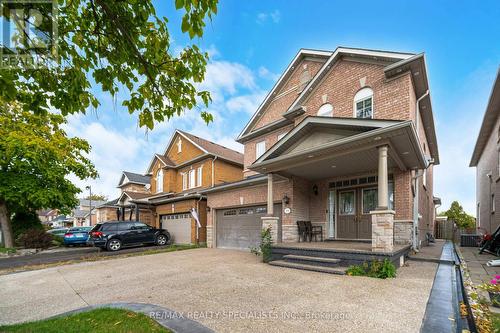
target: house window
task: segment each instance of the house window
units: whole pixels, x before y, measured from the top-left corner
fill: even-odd
[[[300,76],[299,89],[298,91],[301,92],[306,86],[310,80],[311,79],[311,75],[309,71],[306,68],[301,74]]]
[[[331,117],[333,116],[333,107],[331,104],[327,103],[325,104],[323,104],[319,109],[317,113],[318,116]]]
[[[265,141],[261,141],[256,144],[256,159],[257,159],[265,153],[266,149],[266,143]]]
[[[423,172],[423,186],[426,187],[427,187],[427,169],[424,169]]]
[[[187,189],[187,174],[185,173],[180,174],[182,175],[182,189],[183,191]]]
[[[193,169],[189,171],[189,187],[190,189],[196,187],[196,180],[195,175],[196,177],[195,170]]]
[[[368,214],[372,211],[373,211],[377,208],[378,200],[378,191],[375,187],[374,189],[363,189],[362,194],[362,198],[363,214]]]
[[[181,153],[182,151],[182,142],[181,138],[179,138],[177,144],[177,149],[178,153]]]
[[[164,170],[160,169],[157,171],[156,182],[156,193],[163,192],[163,171]]]
[[[197,172],[197,187],[202,186],[202,167],[198,167]]]
[[[341,192],[339,195],[339,214],[342,215],[353,215],[355,211],[354,204],[355,206],[355,200],[354,196],[355,192],[353,191],[349,191],[347,192]]]
[[[356,118],[373,118],[373,93],[372,89],[368,88],[364,88],[357,92],[354,98],[354,110]]]

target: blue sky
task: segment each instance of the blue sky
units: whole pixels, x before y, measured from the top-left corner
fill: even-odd
[[[242,151],[242,147],[233,141],[237,136],[274,82],[300,48],[309,48],[333,50],[338,46],[345,46],[420,53],[425,51],[436,124],[441,163],[435,170],[435,194],[443,198],[443,206],[449,206],[452,200],[459,200],[468,212],[475,214],[475,172],[468,164],[497,69],[500,64],[500,3],[496,1],[359,1],[353,2],[324,0],[320,1],[248,1],[222,0],[216,17],[207,26],[204,37],[193,41],[211,54],[206,80],[201,87],[212,92],[213,102],[209,109],[215,115],[215,122],[207,126],[201,121],[196,110],[187,112],[182,118],[158,125],[152,132],[146,133],[137,127],[137,117],[129,115],[120,105],[120,96],[116,102],[95,88],[102,104],[98,111],[70,118],[69,133],[86,138],[93,146],[91,157],[100,172],[100,179],[88,182],[77,182],[82,188],[90,182],[94,192],[103,193],[112,198],[118,194],[116,187],[121,170],[145,173],[153,153],[163,151],[174,129],[179,128]],[[156,1],[157,12],[169,18],[175,51],[190,41],[179,32],[179,13],[174,10],[172,1]]]

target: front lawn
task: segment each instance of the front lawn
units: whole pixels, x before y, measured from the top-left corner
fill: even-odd
[[[118,333],[119,332],[158,332],[167,333],[171,331],[161,326],[157,322],[143,314],[120,309],[102,308],[86,312],[64,317],[20,324],[5,326],[0,326],[0,332],[47,333],[57,333],[62,331],[69,332],[89,333],[98,332]]]
[[[500,314],[493,313],[491,317],[492,320],[493,332],[500,332]]]

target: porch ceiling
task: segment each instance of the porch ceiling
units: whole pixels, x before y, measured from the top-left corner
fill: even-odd
[[[413,125],[410,121],[391,123],[384,123],[382,127],[368,126],[360,130],[359,124],[348,129],[352,132],[346,135],[345,128],[340,132],[334,119],[330,127],[323,119],[317,124],[313,116],[306,124],[290,133],[268,151],[268,152],[248,168],[263,173],[277,173],[286,176],[294,175],[311,180],[373,171],[378,169],[378,147],[382,145],[389,145],[388,168],[398,168],[402,170],[426,167],[426,161],[419,146]]]

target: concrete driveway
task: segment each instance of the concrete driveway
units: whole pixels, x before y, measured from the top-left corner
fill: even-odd
[[[436,263],[410,262],[407,267],[400,268],[398,278],[385,280],[357,277],[340,276],[275,267],[261,263],[259,258],[247,252],[216,249],[195,249],[184,251],[77,264],[0,276],[0,323],[4,324],[45,318],[66,311],[89,305],[114,302],[137,302],[152,303],[174,310],[219,332],[379,332],[418,332],[421,324],[436,269]]]

